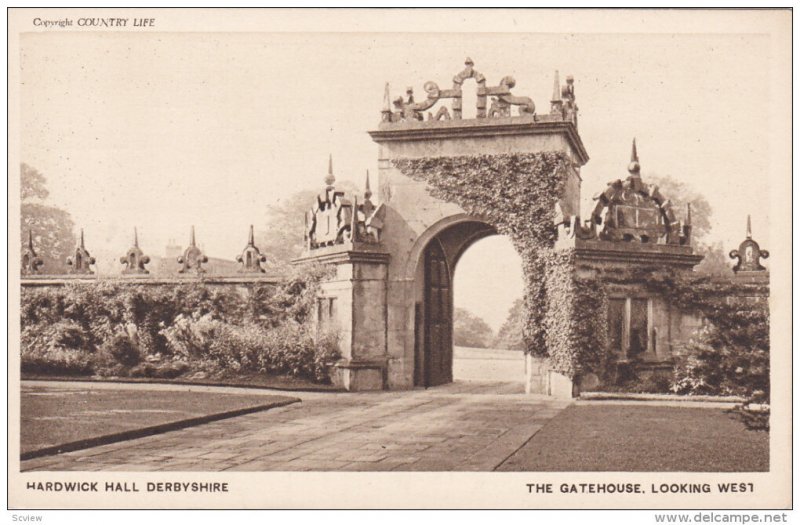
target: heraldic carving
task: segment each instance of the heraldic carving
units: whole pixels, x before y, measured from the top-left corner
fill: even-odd
[[[379,243],[385,214],[385,209],[382,204],[375,206],[371,200],[372,193],[370,188],[369,173],[367,172],[363,202],[359,204],[357,196],[351,200],[345,197],[344,192],[337,191],[334,185],[335,179],[332,168],[332,158],[329,158],[328,174],[325,178],[326,188],[324,192],[318,195],[313,207],[305,216],[305,232],[304,237],[307,249],[312,249],[346,243]]]
[[[687,204],[687,216],[685,224],[677,218],[670,200],[663,196],[657,186],[645,184],[641,178],[639,160],[634,139],[632,147],[631,162],[628,167],[629,177],[624,181],[618,179],[609,183],[606,190],[593,198],[598,201],[587,225],[581,225],[579,219],[565,219],[564,223],[569,223],[577,237],[585,240],[597,238],[601,240],[635,242],[654,244],[689,245],[691,240],[691,207]],[[604,229],[598,234],[597,226],[602,224]]]

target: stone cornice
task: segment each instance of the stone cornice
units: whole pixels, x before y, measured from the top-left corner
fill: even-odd
[[[301,257],[292,261],[293,264],[300,264],[310,262],[316,262],[327,264],[366,263],[373,264],[388,264],[390,258],[390,254],[386,252],[378,245],[365,245],[348,243],[326,247],[318,248],[308,251]]]
[[[226,276],[206,276],[154,277],[147,275],[135,275],[120,277],[111,277],[56,275],[37,275],[35,276],[23,276],[20,281],[22,287],[61,286],[74,282],[85,283],[96,282],[129,285],[164,285],[194,283],[213,284],[231,284],[235,285],[254,284],[276,284],[280,282],[280,277],[261,275],[243,276],[232,275]]]
[[[583,240],[577,239],[575,246],[577,262],[616,262],[628,264],[665,264],[690,267],[697,265],[702,261],[703,256],[693,254],[691,246],[661,245],[653,245],[625,242],[618,242],[591,240]]]
[[[575,126],[570,122],[559,120],[552,120],[548,117],[531,115],[514,117],[438,121],[409,121],[394,123],[381,123],[378,129],[368,132],[376,143],[384,142],[485,137],[546,134],[560,133],[566,135],[582,165],[589,161],[589,157]]]

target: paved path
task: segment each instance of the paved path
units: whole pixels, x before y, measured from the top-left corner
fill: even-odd
[[[493,471],[521,447],[548,421],[569,404],[537,396],[513,393],[519,386],[495,382],[457,382],[451,385],[430,389],[401,392],[300,394],[301,403],[155,436],[64,454],[24,461],[21,470],[132,471],[265,471],[306,470],[373,471],[409,470],[422,471]]]

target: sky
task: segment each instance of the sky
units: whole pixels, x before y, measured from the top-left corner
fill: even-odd
[[[377,146],[366,133],[379,124],[385,82],[395,97],[412,85],[419,98],[428,79],[446,87],[469,55],[491,86],[508,74],[517,79],[513,94],[532,97],[539,112],[548,112],[554,70],[573,75],[579,113],[579,131],[591,159],[581,170],[583,216],[589,216],[593,196],[611,180],[626,177],[632,137],[636,137],[644,181],[650,173],[677,178],[705,195],[713,209],[711,239],[733,250],[744,237],[746,215],[751,213],[755,239],[769,249],[768,136],[769,37],[764,35],[584,34],[462,34],[346,33],[28,33],[21,35],[20,158],[47,176],[51,203],[69,210],[77,226],[85,228],[87,248],[101,261],[98,267],[112,268],[130,244],[134,225],[145,253],[162,256],[170,238],[186,245],[191,224],[208,256],[233,259],[245,245],[248,225],[266,228],[266,208],[302,189],[322,189],[329,153],[333,155],[335,176],[362,184],[365,170],[377,173]],[[520,262],[507,239],[495,237],[478,242],[463,256],[455,276],[456,304],[483,316],[495,330],[522,289]],[[302,217],[298,217],[298,235],[302,235]]]

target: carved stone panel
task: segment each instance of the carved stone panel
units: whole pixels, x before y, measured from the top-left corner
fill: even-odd
[[[39,272],[39,268],[45,263],[37,254],[34,249],[33,242],[32,232],[29,231],[27,246],[23,249],[21,259],[21,271],[22,275],[27,275],[36,274]]]
[[[201,265],[208,262],[207,256],[196,246],[195,233],[193,225],[191,229],[190,244],[182,256],[178,257],[177,262],[182,265],[182,266],[178,273],[191,273],[202,274],[207,271]]]
[[[94,273],[89,266],[95,264],[95,258],[90,256],[89,252],[85,248],[83,228],[81,229],[80,242],[76,248],[73,256],[67,258],[66,262],[69,268],[67,273],[74,274],[92,274]]]
[[[134,239],[133,246],[129,248],[125,256],[120,258],[120,263],[126,265],[126,267],[122,272],[123,275],[140,275],[149,274],[149,271],[144,266],[150,262],[149,257],[143,253],[138,244],[138,233],[136,229],[134,229]]]

